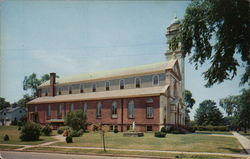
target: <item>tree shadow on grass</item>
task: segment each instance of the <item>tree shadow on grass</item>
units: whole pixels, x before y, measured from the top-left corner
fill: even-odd
[[[245,150],[241,149],[237,148],[239,149],[235,148],[221,147],[218,148],[220,149],[227,150],[231,152],[232,153],[240,153]]]

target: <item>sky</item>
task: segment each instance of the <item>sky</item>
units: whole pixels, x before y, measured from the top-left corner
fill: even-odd
[[[166,60],[165,56],[167,40],[165,36],[166,30],[175,15],[181,20],[190,1],[102,1],[64,0],[55,0],[51,1],[47,0],[0,0],[0,97],[4,97],[7,101],[16,102],[27,92],[23,91],[22,83],[25,76],[35,73],[40,77],[45,74],[52,72],[56,72],[58,76],[65,76],[89,72],[113,69],[157,62]],[[238,95],[243,87],[239,87],[240,76],[243,72],[243,68],[239,68],[238,75],[235,79],[209,88],[204,87],[205,82],[201,74],[208,68],[209,63],[206,63],[202,68],[195,70],[193,65],[188,63],[188,59],[186,59],[185,66],[185,88],[191,91],[196,101],[196,103],[190,115],[192,120],[196,109],[201,102],[206,99],[214,100],[218,103],[220,98],[226,97],[230,95]]]

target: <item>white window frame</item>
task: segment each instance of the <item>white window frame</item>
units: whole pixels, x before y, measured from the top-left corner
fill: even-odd
[[[123,86],[124,88],[122,89],[125,89],[125,80],[124,79],[120,79],[119,82],[119,87],[121,90],[121,81],[123,81]]]
[[[48,105],[47,116],[50,117],[51,115],[51,105],[50,104]]]
[[[159,86],[160,80],[159,79],[159,75],[154,75],[152,78],[152,86]],[[158,83],[156,84],[154,84],[154,78],[157,77],[158,79]]]
[[[135,105],[133,100],[130,100],[128,104],[128,118],[135,118]],[[131,106],[132,108],[130,108]],[[132,107],[132,106],[133,106],[134,107]],[[133,110],[130,110],[131,109]]]
[[[84,103],[83,106],[83,111],[86,115],[87,113],[88,107],[87,103]]]
[[[92,92],[96,92],[97,90],[97,84],[96,83],[92,83],[92,87],[90,88],[92,88]],[[94,89],[94,85],[95,87],[95,91],[93,91]]]
[[[72,102],[70,105],[70,112],[73,112],[74,110],[74,104]]]
[[[110,90],[110,81],[106,81],[105,84],[105,90],[107,91],[109,91]],[[107,90],[107,84],[108,82],[108,87],[109,89]]]
[[[134,81],[134,84],[135,88],[141,88],[141,79],[142,78],[136,77]],[[139,87],[136,87],[136,82],[137,78],[139,81]]]
[[[96,118],[101,118],[102,116],[102,103],[100,102],[97,103],[96,112]]]
[[[118,102],[114,101],[113,100],[111,108],[111,112],[112,118],[117,118],[117,103]],[[115,115],[114,113],[115,111]]]

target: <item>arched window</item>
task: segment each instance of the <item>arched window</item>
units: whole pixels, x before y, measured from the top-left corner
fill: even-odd
[[[117,103],[118,102],[114,101],[112,103],[112,111],[111,109],[112,113],[112,118],[117,118]]]
[[[99,118],[101,117],[101,112],[102,106],[101,102],[98,102],[96,110],[96,117]]]
[[[130,118],[134,118],[134,101],[132,100],[130,100],[128,104],[128,117]]]
[[[140,88],[140,79],[139,78],[135,78],[135,84],[136,88]]]
[[[74,110],[74,104],[71,104],[70,107],[70,112],[73,112]]]
[[[124,89],[125,85],[124,79],[121,79],[119,83],[120,83],[120,89]]]
[[[155,85],[159,85],[159,76],[158,75],[154,75],[152,81],[154,86]]]
[[[88,108],[87,103],[84,103],[83,108],[82,108],[84,113],[87,114],[87,106]]]
[[[58,94],[61,95],[61,87],[59,87],[58,90]]]
[[[108,80],[105,84],[106,91],[110,90],[110,82]]]
[[[37,110],[37,106],[35,106],[34,111],[37,112],[38,108]]]
[[[57,108],[57,112],[58,118],[61,117],[62,113],[62,105],[60,103]]]
[[[83,93],[84,92],[82,83],[80,86],[80,93]]]
[[[72,89],[70,85],[69,90],[69,94],[72,94]]]
[[[96,83],[93,83],[92,86],[92,92],[96,92]]]
[[[48,105],[48,107],[47,116],[50,117],[51,115],[51,105]]]

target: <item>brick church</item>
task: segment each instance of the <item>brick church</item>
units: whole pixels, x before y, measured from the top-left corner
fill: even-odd
[[[183,103],[184,79],[184,58],[181,57],[181,50],[173,51],[168,48],[166,54],[167,61],[126,68],[97,72],[82,74],[73,76],[56,78],[56,73],[50,73],[50,80],[42,84],[38,88],[38,97],[28,103],[28,120],[42,124],[52,124],[55,128],[64,124],[64,118],[68,112],[74,111],[78,109],[82,109],[86,113],[88,122],[95,124],[101,123],[108,126],[112,130],[117,127],[119,131],[125,131],[129,130],[133,122],[135,122],[137,131],[157,131],[164,126],[176,125],[180,126],[185,125],[185,107]],[[179,29],[180,22],[176,17],[167,29],[166,37],[169,39],[176,35]]]

